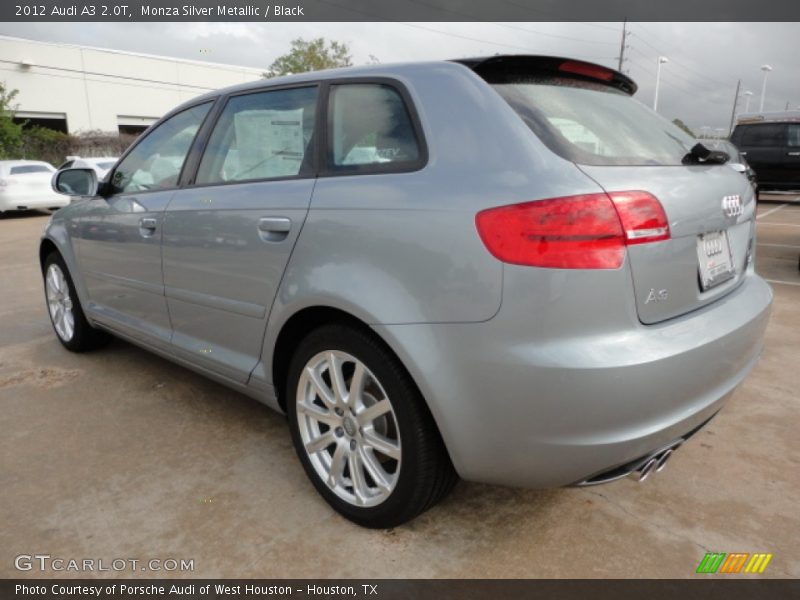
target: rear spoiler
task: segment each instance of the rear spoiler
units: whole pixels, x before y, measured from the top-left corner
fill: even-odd
[[[536,74],[565,77],[609,85],[632,96],[639,89],[636,83],[621,72],[596,64],[563,57],[524,55],[498,55],[496,56],[452,60],[469,68],[489,83],[504,83],[518,80],[520,76]]]

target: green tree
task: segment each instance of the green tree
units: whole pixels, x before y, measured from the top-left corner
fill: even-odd
[[[695,138],[696,136],[692,130],[679,118],[676,118],[671,122],[678,127],[683,130],[692,137]]]
[[[352,65],[349,47],[345,42],[329,41],[321,37],[309,41],[299,38],[292,41],[290,51],[276,59],[270,66],[268,71],[262,75],[266,78],[270,78],[289,74],[351,66]]]
[[[13,121],[13,108],[12,103],[18,92],[17,90],[8,90],[4,83],[0,81],[0,159],[17,158],[19,153],[22,141],[22,125],[18,124]]]

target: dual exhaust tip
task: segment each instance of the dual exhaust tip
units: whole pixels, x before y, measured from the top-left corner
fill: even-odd
[[[665,467],[667,462],[674,452],[681,444],[683,440],[670,447],[661,450],[647,457],[641,465],[628,475],[640,483],[645,481],[651,474],[661,472]]]
[[[599,474],[574,485],[581,486],[590,486],[603,484],[618,480],[629,476],[639,482],[643,482],[651,475],[662,471],[673,454],[685,441],[686,436],[675,440],[666,446],[634,461]]]

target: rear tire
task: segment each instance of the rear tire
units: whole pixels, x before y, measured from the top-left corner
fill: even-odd
[[[104,346],[110,341],[111,337],[108,333],[92,327],[86,319],[78,298],[70,273],[62,257],[57,252],[53,252],[45,258],[43,274],[44,278],[45,296],[49,315],[56,335],[63,346],[73,352],[85,352]]]
[[[371,528],[392,528],[413,519],[445,497],[458,479],[434,421],[418,389],[398,359],[371,332],[341,324],[329,324],[312,331],[300,344],[291,361],[287,383],[287,413],[295,449],[308,476],[317,490],[336,511],[357,524]]]

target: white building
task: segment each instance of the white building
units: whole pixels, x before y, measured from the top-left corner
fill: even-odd
[[[0,35],[0,80],[11,90],[19,90],[14,102],[16,118],[70,133],[95,130],[106,132],[138,133],[180,103],[211,90],[260,78],[265,69],[259,69],[127,52],[68,44],[41,42]]]

